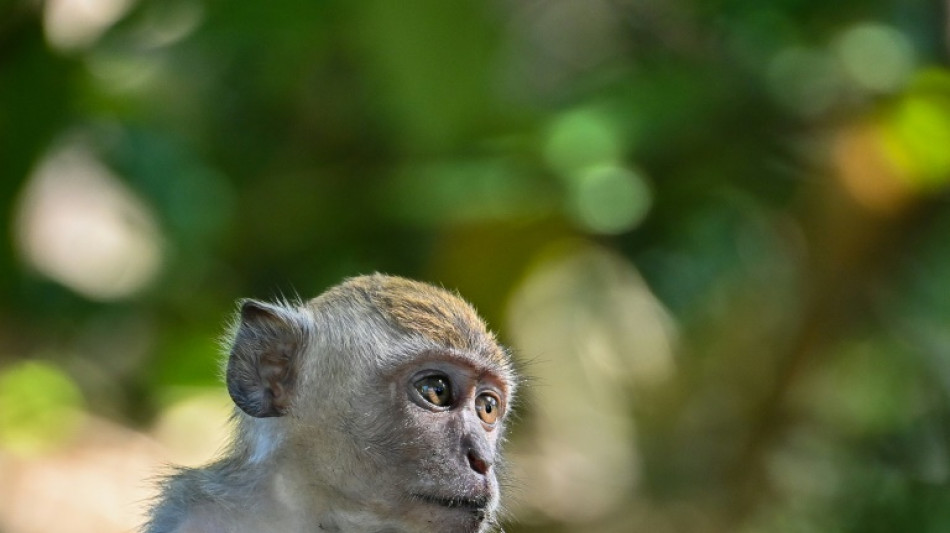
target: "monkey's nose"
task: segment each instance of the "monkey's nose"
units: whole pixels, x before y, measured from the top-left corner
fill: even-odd
[[[471,468],[480,475],[486,475],[491,465],[491,463],[482,458],[476,451],[470,450],[467,455],[468,460]]]

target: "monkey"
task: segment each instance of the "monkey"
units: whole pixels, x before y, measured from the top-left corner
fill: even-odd
[[[486,532],[498,527],[500,450],[519,381],[508,349],[502,346],[470,304],[441,287],[380,273],[349,278],[307,302],[270,303],[243,299],[226,341],[227,354],[224,381],[233,404],[233,438],[219,459],[200,469],[179,468],[163,480],[143,533],[281,533],[314,532],[367,533]]]

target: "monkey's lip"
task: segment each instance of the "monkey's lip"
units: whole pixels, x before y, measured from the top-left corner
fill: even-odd
[[[470,497],[462,496],[448,497],[418,494],[412,494],[414,498],[420,501],[453,509],[457,509],[472,512],[482,512],[486,510],[490,502],[490,498],[486,496],[484,497]]]

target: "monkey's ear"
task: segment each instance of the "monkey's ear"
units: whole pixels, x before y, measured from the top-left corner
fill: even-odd
[[[227,388],[232,399],[241,410],[254,417],[271,417],[284,415],[290,405],[297,376],[298,355],[305,345],[304,329],[294,311],[283,307],[245,299],[241,304],[239,322],[230,352],[226,373]]]

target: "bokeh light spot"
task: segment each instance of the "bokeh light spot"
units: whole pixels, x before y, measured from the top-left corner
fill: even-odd
[[[193,33],[203,21],[205,13],[201,4],[195,2],[181,1],[164,1],[150,6],[140,27],[139,37],[144,46],[156,48],[173,45]]]
[[[544,150],[544,154],[550,166],[566,176],[590,166],[616,162],[620,159],[622,150],[618,133],[615,128],[603,114],[593,110],[583,109],[566,113],[556,119],[550,129]]]
[[[19,249],[24,259],[39,272],[89,298],[97,300],[111,300],[126,297],[144,288],[158,273],[162,257],[159,230],[152,214],[146,205],[130,190],[81,143],[72,143],[55,150],[44,159],[26,184],[19,203],[16,229]]]
[[[846,129],[839,134],[834,145],[834,159],[838,169],[837,175],[845,189],[857,203],[874,212],[885,215],[900,213],[907,205],[915,190],[906,175],[906,169],[897,163],[886,149],[881,127],[869,124],[863,124]]]
[[[950,176],[950,152],[947,148],[950,144],[950,104],[943,99],[923,94],[918,95],[912,94],[904,98],[899,102],[885,128],[885,145],[889,154],[905,172],[901,173],[918,189],[929,189],[945,184]]]
[[[817,116],[829,110],[838,97],[842,83],[841,75],[834,61],[826,54],[820,51],[798,47],[784,49],[771,61],[767,74],[774,97],[780,104],[801,115],[809,118]]]
[[[221,449],[227,442],[229,427],[225,422],[233,409],[233,404],[225,391],[220,388],[206,389],[199,388],[177,401],[162,412],[152,433],[155,438],[166,448],[172,463],[189,466],[199,466]]]
[[[652,193],[644,178],[640,174],[629,169],[617,166],[597,166],[579,174],[574,184],[572,198],[572,212],[580,224],[590,231],[603,234],[616,234],[633,229],[644,219],[652,204]]]
[[[135,0],[47,0],[44,7],[44,30],[48,41],[53,47],[66,51],[88,46],[95,42],[102,34],[125,14],[133,4]]]
[[[101,52],[88,55],[86,64],[97,87],[105,93],[119,95],[141,91],[157,80],[162,73],[160,64],[156,56],[146,57],[110,52]]]
[[[855,82],[868,91],[877,92],[891,92],[897,90],[905,83],[913,68],[914,58],[913,49],[906,37],[895,29],[885,25],[873,23],[865,23],[853,27],[842,34],[837,43],[836,50],[845,70]]]
[[[19,453],[30,453],[44,451],[62,442],[73,434],[82,418],[82,397],[78,388],[70,378],[53,364],[27,360],[0,372],[0,447]]]
[[[532,378],[545,385],[532,391],[532,440],[522,440],[511,450],[517,478],[525,481],[524,499],[518,503],[559,521],[579,523],[597,521],[629,503],[624,496],[641,482],[641,453],[635,420],[628,413],[635,392],[645,393],[668,382],[675,374],[676,325],[629,260],[584,242],[566,241],[555,244],[538,255],[538,263],[512,295],[508,312],[513,343],[522,353],[543,354],[544,362],[532,369]]]

